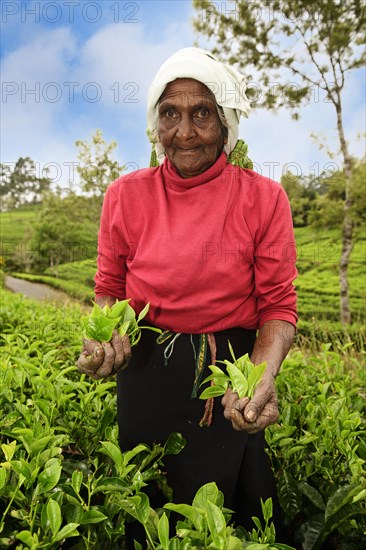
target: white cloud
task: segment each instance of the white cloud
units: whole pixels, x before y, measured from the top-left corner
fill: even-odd
[[[64,166],[65,162],[76,161],[75,139],[88,139],[96,128],[101,128],[107,140],[116,139],[119,144],[117,157],[120,162],[134,162],[139,166],[146,165],[150,149],[145,133],[145,116],[147,91],[153,77],[163,61],[179,48],[191,45],[194,37],[190,21],[186,20],[163,26],[157,38],[157,30],[138,24],[113,23],[99,28],[88,38],[83,41],[71,26],[51,30],[39,28],[18,48],[3,57],[3,83],[13,83],[19,90],[3,104],[2,124],[3,128],[2,157],[5,162],[13,162],[21,156],[30,156],[41,165],[51,162]],[[324,95],[320,101],[301,110],[301,121],[292,121],[289,112],[283,110],[275,114],[264,111],[253,112],[248,119],[242,121],[240,135],[248,142],[251,156],[265,174],[279,179],[285,164],[291,162],[297,163],[303,173],[309,173],[317,162],[320,170],[329,159],[310,138],[310,133],[323,134],[328,138],[331,150],[338,150],[334,106],[323,102]],[[352,76],[346,87],[344,100],[347,137],[351,142],[351,151],[359,156],[363,153],[362,141],[355,142],[356,133],[364,130],[364,106],[362,96],[362,82],[359,76]],[[32,88],[35,82],[39,83],[39,102],[35,101],[34,95],[21,93]],[[61,91],[61,100],[54,103],[49,100],[57,90],[57,86],[52,88],[51,82],[56,83]],[[70,87],[66,82],[75,82],[74,103],[69,102]],[[90,99],[99,86],[102,98],[94,104]],[[69,169],[65,167],[62,177],[66,184]],[[272,165],[273,174],[265,163],[277,163],[281,166]],[[93,90],[92,82],[97,83]]]
[[[132,154],[128,147],[124,158],[119,158],[120,163],[132,158],[140,166],[144,165],[148,156],[149,145],[145,136],[145,110],[147,89],[157,69],[166,57],[181,47],[190,45],[189,23],[185,22],[180,25],[176,24],[162,32],[159,42],[148,38],[142,25],[111,24],[100,29],[80,45],[71,27],[52,30],[42,30],[27,43],[4,56],[3,63],[3,82],[8,83],[6,89],[7,95],[2,117],[3,130],[7,138],[2,140],[2,156],[5,162],[13,162],[21,156],[29,156],[41,165],[51,162],[61,165],[76,160],[75,139],[89,139],[92,131],[101,126],[106,134],[111,134],[110,139],[122,138],[131,147],[129,140],[129,130],[136,132],[136,124],[141,126],[142,147],[137,147],[137,154]],[[94,103],[88,100],[100,87],[101,93],[100,101]],[[74,103],[69,103],[69,94],[74,95]],[[60,93],[60,101],[51,101]],[[64,82],[73,82],[78,84],[66,86]],[[31,89],[36,89],[36,94],[28,93]],[[128,101],[138,98],[138,103]],[[69,172],[65,169],[64,180]]]

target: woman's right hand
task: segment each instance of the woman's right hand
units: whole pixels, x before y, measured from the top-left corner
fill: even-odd
[[[88,375],[95,379],[100,379],[108,377],[116,373],[120,370],[126,368],[131,357],[131,349],[128,336],[121,337],[117,330],[114,330],[111,341],[101,343],[95,340],[83,339],[84,344],[83,349],[77,363],[77,367],[80,372]]]

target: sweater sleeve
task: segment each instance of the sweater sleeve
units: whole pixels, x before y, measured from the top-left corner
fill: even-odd
[[[297,321],[296,294],[293,283],[297,275],[296,262],[296,250],[290,206],[287,196],[283,188],[278,185],[273,191],[268,207],[263,231],[255,250],[254,266],[255,284],[254,296],[257,300],[257,309],[259,316],[259,327],[269,320],[280,320],[287,321],[295,325]]]
[[[97,272],[94,279],[95,283],[94,291],[96,296],[111,296],[120,300],[126,297],[125,283],[126,279],[126,258],[129,252],[128,242],[126,243],[122,233],[122,229],[119,221],[122,217],[121,205],[118,199],[117,187],[114,184],[107,188],[102,209],[98,239]]]

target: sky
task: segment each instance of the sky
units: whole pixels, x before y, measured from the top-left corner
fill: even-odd
[[[77,180],[75,169],[77,154],[76,140],[89,140],[96,129],[101,129],[106,142],[117,141],[115,157],[129,171],[149,166],[150,145],[146,135],[146,99],[149,86],[160,65],[177,50],[197,43],[202,47],[209,47],[208,42],[193,31],[192,20],[194,13],[191,0],[141,0],[137,1],[109,0],[90,1],[86,0],[1,0],[1,57],[2,79],[1,125],[1,162],[12,164],[20,157],[30,156],[35,162],[38,175],[47,167],[53,183],[67,188]],[[240,125],[240,137],[246,140],[256,170],[278,181],[288,169],[300,175],[316,174],[341,167],[340,155],[330,159],[326,148],[337,154],[338,148],[334,108],[321,93],[300,111],[301,121],[293,121],[288,111],[282,109],[276,113],[253,109],[248,119],[243,119]],[[365,153],[364,140],[356,137],[365,131],[365,72],[360,70],[353,73],[347,82],[344,97],[345,133],[353,155],[360,157]],[[312,134],[318,135],[318,142],[313,141]]]

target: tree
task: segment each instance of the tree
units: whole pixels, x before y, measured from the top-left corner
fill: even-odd
[[[38,219],[34,226],[31,247],[36,252],[33,257],[32,269],[39,271],[52,267],[56,276],[58,264],[96,257],[97,251],[97,238],[100,215],[104,192],[109,184],[121,175],[123,168],[112,157],[113,149],[117,146],[117,142],[105,143],[101,130],[97,130],[93,136],[91,143],[79,140],[75,143],[79,150],[78,158],[81,164],[77,169],[79,173],[82,195],[70,190],[65,196],[65,190],[58,189],[55,193],[50,192],[45,199],[39,214]]]
[[[117,144],[114,140],[108,144],[105,141],[101,130],[97,129],[90,143],[80,140],[76,141],[76,146],[80,149],[77,157],[81,162],[81,166],[76,167],[79,174],[82,191],[97,199],[98,204],[102,204],[102,199],[108,185],[122,174],[124,167],[119,165],[117,161],[112,158],[112,151],[116,148]]]
[[[2,201],[2,209],[18,208],[27,204],[36,204],[41,202],[43,194],[50,188],[51,178],[37,176],[35,164],[33,160],[28,157],[20,157],[13,167],[6,164],[0,164],[0,194]]]
[[[290,202],[293,221],[295,227],[300,227],[307,226],[309,222],[308,217],[311,211],[313,203],[316,197],[316,190],[311,177],[303,177],[287,172],[281,176],[281,183],[287,194]]]
[[[311,211],[308,217],[310,223],[317,228],[337,228],[341,226],[343,217],[343,207],[345,199],[345,175],[343,171],[338,171],[329,176],[321,177],[321,191],[313,202]],[[366,159],[352,159],[352,179],[349,191],[352,204],[349,214],[354,228],[359,228],[364,229],[366,220],[366,213],[364,205],[366,204]]]
[[[82,260],[95,257],[97,249],[97,237],[99,222],[99,218],[91,215],[91,198],[83,196],[70,192],[66,197],[62,197],[59,189],[56,193],[49,193],[43,203],[37,220],[34,224],[30,248],[33,252],[30,268],[36,271],[42,271],[49,267],[53,268],[55,274],[57,275],[59,264]]]
[[[348,265],[352,247],[353,223],[351,214],[352,200],[350,191],[352,178],[352,161],[345,136],[343,116],[343,94],[346,78],[350,72],[363,66],[365,62],[366,22],[364,0],[274,0],[267,3],[253,2],[249,0],[238,0],[226,7],[227,3],[202,0],[192,0],[199,14],[195,20],[195,29],[218,42],[213,52],[221,55],[233,64],[237,64],[250,81],[253,75],[248,74],[248,68],[255,71],[255,79],[264,86],[263,100],[254,103],[270,109],[288,107],[292,110],[294,118],[298,118],[300,106],[308,101],[319,89],[324,91],[329,101],[334,107],[340,148],[344,164],[345,198],[343,208],[342,247],[340,265],[341,322],[348,324],[351,320],[348,285]],[[275,94],[270,82],[278,82],[281,77],[283,82],[278,83]],[[256,86],[248,91],[252,98],[258,90]],[[284,81],[286,77],[292,78],[292,83]]]

